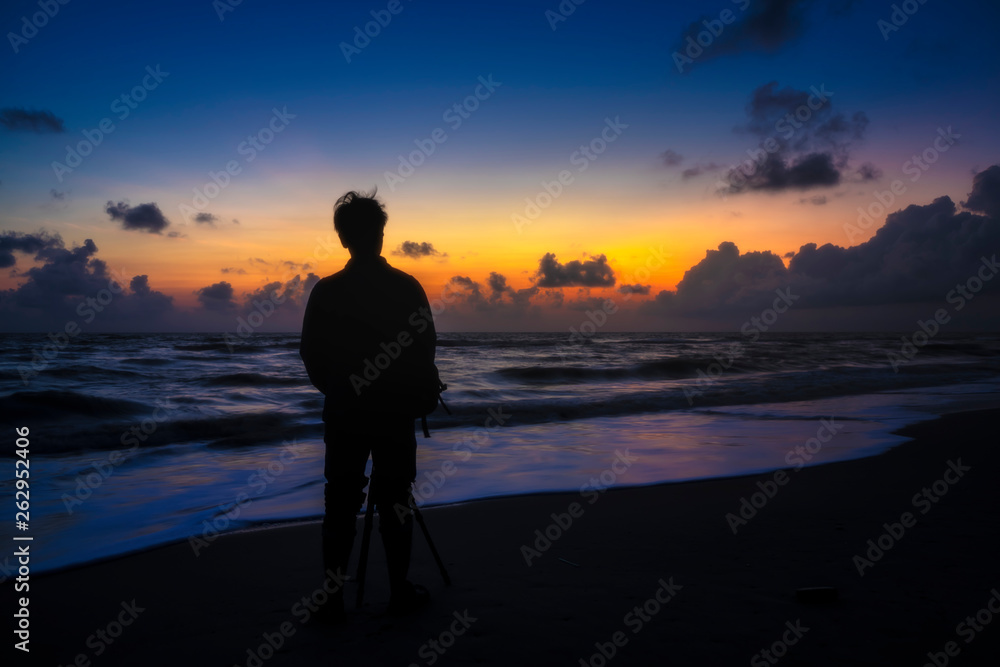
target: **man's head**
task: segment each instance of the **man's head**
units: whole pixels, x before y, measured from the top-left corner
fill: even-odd
[[[383,204],[375,198],[377,189],[369,193],[348,192],[337,200],[334,210],[334,226],[344,247],[348,248],[352,256],[381,255],[384,228],[387,221],[387,216]]]

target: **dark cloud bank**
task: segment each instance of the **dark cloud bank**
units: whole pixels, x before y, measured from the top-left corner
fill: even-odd
[[[649,285],[620,283],[605,254],[560,262],[553,252],[541,256],[527,288],[513,289],[504,275],[492,271],[483,283],[468,276],[455,276],[439,291],[427,285],[432,302],[439,295],[446,300],[442,321],[479,325],[552,327],[559,315],[594,307],[608,298],[639,305],[616,317],[614,328],[677,330],[708,327],[730,331],[774,302],[776,290],[795,296],[794,304],[779,328],[807,330],[914,329],[917,318],[930,318],[939,307],[959,316],[957,287],[973,288],[971,298],[962,297],[961,327],[996,329],[1000,324],[1000,276],[993,280],[1000,247],[1000,164],[976,174],[969,194],[960,207],[947,196],[891,213],[872,238],[856,246],[806,244],[783,259],[772,251],[741,253],[734,243],[725,241],[685,273],[675,290],[664,290],[649,298]],[[0,265],[24,281],[17,287],[0,292],[0,317],[6,331],[58,331],[71,319],[80,322],[85,331],[229,331],[237,320],[267,300],[279,306],[262,330],[297,330],[307,295],[319,277],[312,272],[269,283],[248,294],[239,295],[226,280],[196,289],[196,308],[179,309],[170,297],[154,289],[146,275],[124,275],[96,257],[98,248],[92,240],[68,249],[59,235],[0,232]],[[81,308],[103,291],[116,292],[90,323],[82,321]],[[475,316],[462,321],[461,312]]]

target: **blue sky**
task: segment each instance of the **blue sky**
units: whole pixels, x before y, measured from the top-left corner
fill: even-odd
[[[38,2],[8,2],[0,11],[0,110],[53,114],[60,129],[33,129],[15,119],[0,128],[0,227],[10,234],[59,234],[66,249],[92,238],[103,261],[126,265],[172,301],[171,323],[225,329],[232,313],[204,312],[200,290],[225,282],[232,288],[232,311],[241,309],[244,297],[277,278],[277,271],[250,271],[255,256],[276,265],[301,256],[315,234],[328,232],[330,205],[344,190],[378,185],[388,203],[394,242],[433,242],[448,258],[402,257],[396,263],[422,280],[429,294],[442,291],[454,276],[470,276],[485,287],[490,272],[502,273],[516,289],[534,289],[542,255],[552,251],[563,261],[605,255],[618,275],[634,270],[647,246],[667,242],[674,260],[649,281],[648,301],[676,291],[686,273],[722,242],[783,255],[809,243],[850,246],[871,238],[847,239],[842,230],[875,193],[903,176],[904,161],[932,145],[938,128],[952,126],[962,139],[890,208],[929,204],[939,196],[965,201],[977,174],[1000,162],[1000,100],[995,32],[1000,10],[994,2],[915,2],[898,30],[886,31],[894,3],[836,0],[817,2],[731,0],[693,3],[616,2],[399,2],[394,16],[385,2],[242,2],[223,13],[209,0],[155,4],[70,1],[33,34],[23,24],[40,11]],[[838,133],[836,177],[789,187],[772,183],[720,197],[718,183],[763,137],[748,131],[752,96],[771,81],[779,91],[833,90],[831,114],[864,115],[863,131]],[[533,313],[504,311],[504,293],[478,315],[455,308],[451,325],[460,328],[560,328],[575,317],[563,305],[617,293],[597,285],[567,284],[560,294],[536,289]],[[510,218],[610,119],[618,118],[629,127],[527,232],[513,234]],[[215,224],[186,220],[180,207],[231,159],[240,162],[241,174],[210,204]],[[388,187],[385,174],[440,126],[448,138],[398,190]],[[106,202],[154,203],[170,226],[128,228],[106,212]],[[116,125],[78,168],[58,179],[52,166],[107,117]],[[625,328],[693,327],[691,312],[657,313],[635,300]],[[294,117],[251,164],[237,150],[242,141],[267,125],[277,108]],[[727,10],[734,17],[681,74],[673,54]],[[442,114],[474,92],[482,77],[500,84],[457,129],[448,128]],[[0,278],[8,304],[46,260],[19,250],[11,273]],[[168,73],[123,120],[117,99],[142,82],[150,67]],[[374,13],[392,18],[348,63],[344,48]],[[84,293],[53,294],[53,312],[25,314],[44,324]],[[325,276],[347,257],[341,255],[311,271]],[[787,148],[787,166],[816,150]],[[553,28],[550,16],[562,6],[576,8]],[[865,163],[876,168],[868,181],[856,174]],[[664,164],[667,150],[684,157],[674,165]],[[238,280],[225,268],[244,268]]]

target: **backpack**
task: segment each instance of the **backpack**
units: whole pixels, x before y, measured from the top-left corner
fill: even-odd
[[[401,412],[414,419],[419,418],[425,438],[431,438],[426,417],[435,411],[439,403],[448,414],[452,414],[441,394],[447,389],[447,385],[441,381],[437,367],[432,362],[419,373],[405,378],[395,377],[388,384],[378,385],[375,391],[369,392],[369,396],[398,408]]]
[[[424,438],[431,438],[427,422],[427,415],[433,413],[439,403],[448,414],[452,414],[443,399],[442,393],[447,389],[447,384],[441,381],[436,365],[432,365],[433,371],[433,377],[429,379],[426,385],[416,392],[414,399],[415,417],[420,417]]]

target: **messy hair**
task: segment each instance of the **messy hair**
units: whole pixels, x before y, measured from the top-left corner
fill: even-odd
[[[343,242],[348,245],[359,246],[374,245],[384,229],[388,217],[383,205],[375,196],[377,192],[377,188],[368,193],[349,191],[338,199],[334,208],[334,227]]]

